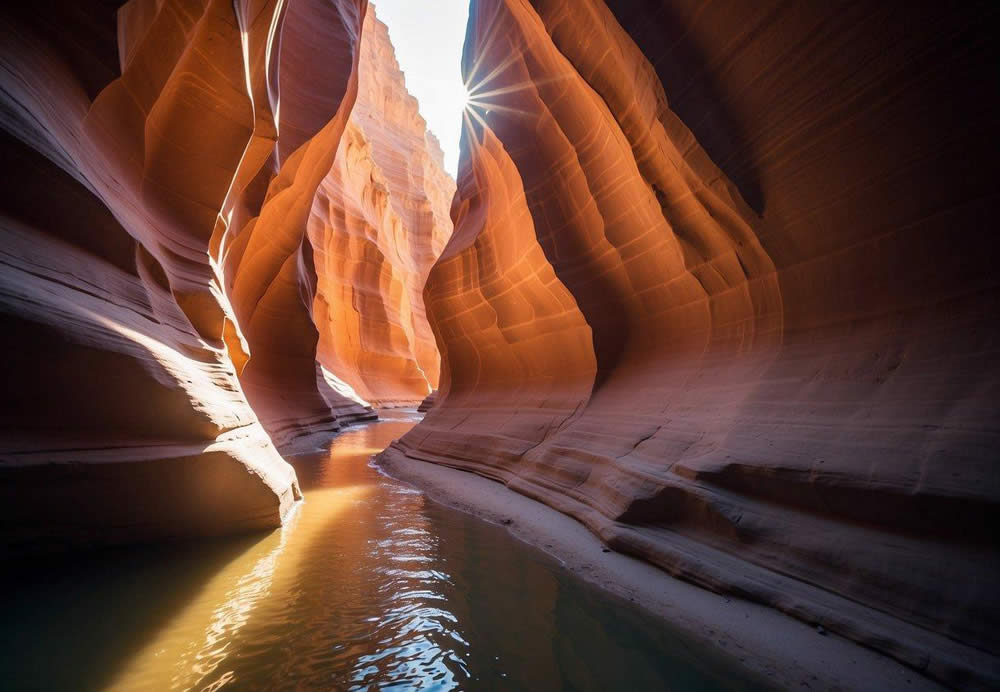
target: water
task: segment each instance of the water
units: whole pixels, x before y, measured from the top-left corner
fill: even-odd
[[[0,603],[0,690],[259,690],[281,689],[664,690],[760,689],[717,653],[693,646],[658,620],[572,576],[550,557],[514,539],[504,529],[434,504],[413,489],[383,476],[368,465],[369,458],[416,423],[405,419],[372,424],[341,434],[326,453],[293,458],[306,499],[287,526],[268,535],[179,547],[106,551],[9,576]]]

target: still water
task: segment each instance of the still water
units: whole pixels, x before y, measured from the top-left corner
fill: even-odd
[[[713,651],[701,650],[628,603],[600,591],[563,570],[554,559],[514,539],[504,529],[432,503],[416,490],[379,474],[368,459],[417,422],[397,413],[395,419],[354,428],[336,438],[325,453],[292,458],[306,499],[286,526],[268,535],[184,547],[108,551],[7,578],[0,605],[0,690],[281,690],[288,689],[640,690],[760,689]]]

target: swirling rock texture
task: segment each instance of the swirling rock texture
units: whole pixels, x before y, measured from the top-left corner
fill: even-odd
[[[424,300],[443,358],[441,393],[425,420],[386,452],[458,467],[496,479],[581,520],[615,549],[631,553],[704,587],[756,600],[863,643],[952,685],[998,685],[998,549],[990,527],[997,525],[1000,373],[993,219],[999,196],[992,174],[999,109],[993,82],[995,4],[805,3],[675,0],[478,0],[473,3],[463,68],[474,97],[467,118],[452,237],[429,277]]]
[[[252,86],[255,130],[231,190],[232,220],[227,222],[223,213],[216,231],[227,291],[251,354],[240,377],[250,403],[279,448],[289,452],[325,438],[345,423],[376,417],[370,408],[350,397],[349,389],[316,364],[316,351],[319,335],[311,314],[316,282],[312,251],[306,236],[307,224],[318,187],[332,166],[357,93],[362,21],[367,7],[365,2],[330,3],[325,0],[297,0],[284,9],[275,77],[266,68],[256,71],[261,76]],[[257,21],[261,35],[272,36],[266,22]],[[270,139],[276,129],[279,134],[276,144]],[[246,42],[255,39],[252,26]]]
[[[425,314],[422,292],[428,273],[452,233],[450,207],[456,184],[444,170],[442,148],[419,114],[417,101],[408,94],[386,27],[370,9],[366,16],[361,51],[358,97],[335,161],[315,197],[308,228],[318,280],[313,316],[319,329],[319,362],[364,400],[382,406],[417,405],[439,384],[439,354]]]
[[[315,362],[316,331],[309,318],[314,276],[304,234],[313,194],[330,167],[356,91],[358,44],[366,1],[134,0],[130,3],[47,0],[35,4],[7,3],[0,12],[0,109],[6,171],[0,215],[0,311],[3,321],[3,418],[0,462],[3,542],[107,542],[220,533],[278,525],[298,495],[294,472],[278,455],[265,428],[280,442],[307,430],[336,428],[341,416],[371,415],[370,411],[331,391]]]

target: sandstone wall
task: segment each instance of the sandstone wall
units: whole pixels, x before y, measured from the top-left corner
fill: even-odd
[[[474,101],[468,112],[452,237],[430,275],[424,297],[444,363],[438,401],[423,422],[387,451],[482,473],[577,517],[615,549],[636,555],[699,585],[763,602],[870,646],[952,685],[998,684],[998,551],[990,527],[997,523],[1000,377],[992,211],[1000,200],[990,172],[996,153],[997,93],[992,89],[997,8],[985,3],[948,6],[853,2],[803,3],[674,0],[474,1],[463,63]]]
[[[227,199],[233,218],[221,214],[212,239],[219,238],[218,249],[224,284],[251,355],[240,375],[249,402],[281,451],[309,449],[345,423],[376,417],[369,407],[345,394],[343,383],[329,376],[315,360],[319,334],[312,318],[312,303],[317,284],[312,249],[306,236],[309,214],[319,185],[332,166],[357,94],[362,25],[367,5],[366,1],[329,3],[325,0],[298,0],[284,7],[281,28],[274,65],[257,71],[264,78],[252,86],[255,128]],[[250,25],[252,13],[242,22],[249,27],[247,42],[272,36],[266,22]]]
[[[449,211],[456,184],[443,169],[443,152],[419,113],[417,101],[408,93],[385,25],[370,11],[366,17],[360,57],[359,94],[336,159],[315,197],[308,228],[318,280],[314,317],[319,330],[319,361],[328,371],[351,386],[361,399],[382,406],[419,403],[439,381],[439,354],[426,318],[422,291],[428,274],[453,229]]]
[[[102,542],[219,533],[278,525],[298,494],[294,472],[278,455],[268,433],[281,443],[371,412],[331,390],[315,362],[316,331],[309,317],[315,277],[304,233],[315,189],[329,170],[356,91],[358,44],[366,1],[156,0],[84,3],[46,0],[34,4],[8,3],[0,13],[0,134],[7,173],[0,208],[0,304],[4,395],[0,428],[1,526],[5,546],[21,541]]]

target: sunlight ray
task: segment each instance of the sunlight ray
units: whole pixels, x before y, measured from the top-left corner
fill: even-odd
[[[469,91],[474,94],[485,85],[500,74],[504,70],[520,59],[524,55],[523,50],[519,49],[492,69],[488,75],[478,81]]]
[[[485,120],[474,108],[469,108],[466,112],[470,114],[482,125],[484,129],[489,129],[489,125]],[[475,141],[479,142],[478,135]]]
[[[525,116],[529,117],[533,115],[531,112],[506,106],[499,105],[494,103],[489,103],[470,100],[470,105],[487,110],[493,110]],[[474,109],[472,109],[474,114],[475,113]]]
[[[471,100],[481,100],[495,96],[499,96],[517,92],[531,88],[536,88],[568,79],[569,75],[565,74],[550,78],[541,80],[525,81],[512,85],[488,91],[480,92],[474,91],[469,94]]]
[[[478,56],[468,72],[468,77],[465,81],[467,89],[469,84],[473,79],[487,56],[491,47],[499,32],[496,30],[498,17],[500,12],[500,2],[494,6],[493,17],[484,25],[490,28],[487,29],[487,36],[482,46],[478,47]],[[477,18],[477,24],[483,26],[478,17]]]
[[[479,139],[474,126],[471,119],[471,111],[467,110],[463,115],[463,119],[464,125],[468,130],[470,136],[472,140],[478,144],[479,143]]]

